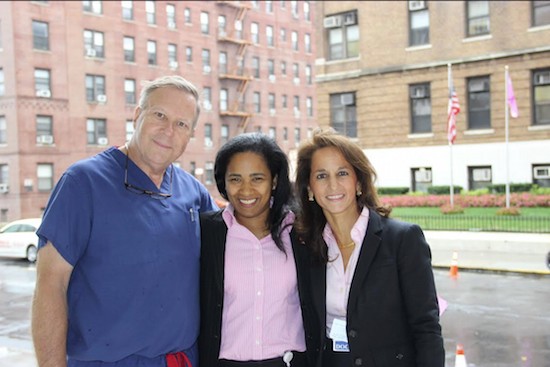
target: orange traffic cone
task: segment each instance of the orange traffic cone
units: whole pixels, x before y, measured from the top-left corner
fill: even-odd
[[[453,252],[450,270],[450,276],[453,278],[457,278],[458,276],[458,254],[457,252]]]
[[[456,350],[455,365],[454,367],[467,367],[467,364],[464,352],[463,345],[461,344],[457,344]]]

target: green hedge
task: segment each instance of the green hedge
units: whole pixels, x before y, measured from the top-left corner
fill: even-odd
[[[401,195],[406,194],[410,191],[408,187],[381,187],[377,188],[378,195]]]
[[[510,186],[510,192],[528,192],[533,188],[533,184],[531,183],[512,183],[508,186]],[[505,184],[492,184],[487,186],[490,192],[495,193],[505,193]]]
[[[443,185],[441,186],[434,186],[428,187],[428,192],[429,194],[438,195],[442,195],[449,194],[450,192],[450,186],[448,185]],[[460,186],[453,186],[453,191],[455,194],[459,194],[462,190],[463,188]]]

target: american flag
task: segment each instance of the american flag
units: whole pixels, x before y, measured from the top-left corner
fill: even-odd
[[[450,144],[453,144],[456,138],[456,116],[460,111],[460,107],[458,98],[453,83],[451,74],[449,73],[450,77],[449,78],[449,92],[448,115],[448,140]]]

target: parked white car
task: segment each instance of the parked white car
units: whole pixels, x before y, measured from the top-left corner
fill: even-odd
[[[38,237],[35,232],[41,223],[41,218],[30,218],[13,221],[0,229],[0,256],[5,257],[25,258],[30,262],[35,262],[37,258],[37,253]]]

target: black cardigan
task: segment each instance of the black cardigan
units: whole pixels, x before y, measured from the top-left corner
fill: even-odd
[[[200,367],[217,367],[221,341],[222,309],[223,305],[224,283],[224,259],[227,228],[221,215],[222,211],[201,214],[201,278],[200,282],[201,316],[201,326],[199,340],[199,349]],[[318,326],[312,305],[311,294],[308,286],[310,273],[309,269],[311,260],[308,249],[298,241],[295,233],[291,230],[292,247],[296,264],[298,288],[305,332],[308,366],[315,366],[317,356],[319,352]]]

